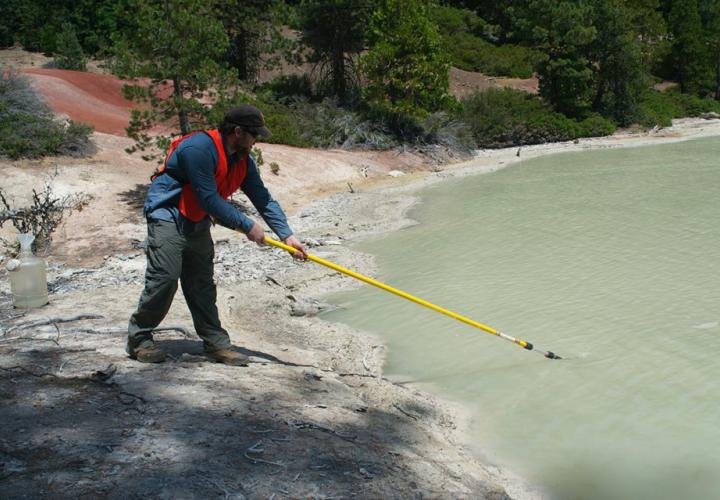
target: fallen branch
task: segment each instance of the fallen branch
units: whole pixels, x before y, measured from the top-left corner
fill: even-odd
[[[119,328],[100,330],[101,329],[83,328],[75,328],[77,329],[66,330],[62,333],[75,334],[94,334],[103,335],[126,334],[128,333],[127,328]],[[177,331],[183,334],[184,338],[194,338],[194,335],[187,329],[181,326],[169,326],[167,327],[157,328],[151,331],[155,333],[167,331]]]
[[[100,319],[105,318],[101,315],[93,314],[82,314],[73,317],[65,318],[53,318],[21,323],[8,328],[3,334],[4,335],[12,332],[16,330],[27,329],[40,326],[51,325],[90,319]]]
[[[262,453],[264,452],[264,448],[262,445],[262,440],[260,440],[252,446],[246,449],[247,452],[255,454],[256,453]]]
[[[264,433],[268,433],[275,432],[275,430],[273,429],[251,429],[250,432],[255,433],[260,433],[258,434]]]
[[[244,452],[244,457],[251,461],[251,462],[255,464],[259,463],[278,466],[281,467],[286,467],[283,463],[264,460],[262,459],[250,457],[248,454],[248,452]]]
[[[55,344],[59,347],[60,345],[58,340],[59,336],[55,338],[45,338],[23,337],[12,337],[4,339],[0,339],[0,343],[6,342],[19,341],[28,341],[51,342]]]
[[[419,420],[419,417],[415,415],[408,412],[399,406],[398,404],[394,403],[393,406],[395,408],[403,414],[414,420]]]
[[[117,397],[118,395],[118,398],[122,404],[127,405],[131,404],[131,402],[124,402],[120,396],[124,395],[127,396],[134,398],[138,400],[144,404],[148,402],[142,397],[135,394],[124,391],[119,391]],[[110,383],[112,384],[108,384],[106,385],[120,387],[115,383]]]
[[[289,419],[286,421],[289,426],[294,427],[297,429],[301,429],[306,428],[311,429],[315,429],[332,434],[336,435],[343,439],[350,440],[354,440],[358,437],[352,434],[334,430],[334,429],[318,424],[311,422],[301,420],[297,419]]]
[[[127,328],[121,328],[101,330],[97,329],[87,328],[77,328],[75,329],[65,330],[64,333],[69,334],[91,334],[104,335],[123,334],[127,334]]]

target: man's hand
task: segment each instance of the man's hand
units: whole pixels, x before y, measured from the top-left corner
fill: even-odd
[[[293,235],[291,235],[284,240],[284,243],[298,250],[292,254],[293,258],[299,260],[303,260],[307,259],[307,252],[305,248],[299,240]]]
[[[254,242],[259,245],[264,244],[265,240],[265,235],[264,230],[260,224],[255,223],[251,229],[246,235],[246,236],[250,241]]]

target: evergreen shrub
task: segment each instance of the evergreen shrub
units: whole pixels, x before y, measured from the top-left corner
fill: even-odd
[[[310,100],[317,100],[310,77],[306,74],[301,75],[283,75],[275,78],[271,81],[260,86],[258,92],[275,101],[286,103],[302,98]]]
[[[659,126],[664,127],[671,126],[673,118],[690,117],[697,117],[709,112],[720,113],[720,103],[711,98],[704,98],[694,95],[681,93],[678,88],[672,88],[665,91],[648,90],[641,101],[639,113],[640,117],[640,124],[647,127]]]
[[[0,156],[13,159],[24,158],[39,158],[44,156],[59,155],[84,156],[95,150],[89,138],[92,131],[92,127],[70,121],[66,124],[54,119],[50,111],[39,96],[32,88],[27,78],[9,70],[0,67]]]
[[[486,148],[496,148],[570,140],[580,137],[609,135],[617,128],[613,122],[598,115],[592,115],[581,121],[571,119],[555,111],[538,97],[524,92],[510,89],[490,89],[485,91],[477,92],[465,99],[462,120],[467,123],[479,147]]]
[[[87,60],[79,41],[76,32],[74,25],[70,23],[62,23],[62,30],[58,35],[56,41],[56,52],[55,61],[59,69],[86,71]]]

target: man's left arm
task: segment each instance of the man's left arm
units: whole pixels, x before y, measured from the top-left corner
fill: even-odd
[[[294,236],[292,231],[288,224],[286,215],[277,201],[272,196],[264,184],[261,178],[254,160],[252,157],[248,156],[246,177],[241,185],[241,189],[248,197],[260,214],[263,219],[279,238],[300,252],[293,255],[294,257],[303,259],[307,257],[307,253],[305,248],[299,240]]]

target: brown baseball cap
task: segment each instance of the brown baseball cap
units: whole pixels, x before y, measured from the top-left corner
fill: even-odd
[[[265,120],[263,114],[259,109],[252,105],[244,104],[232,108],[224,115],[223,123],[227,125],[236,125],[247,130],[256,136],[261,136],[268,137],[272,135],[270,131],[265,125]]]

